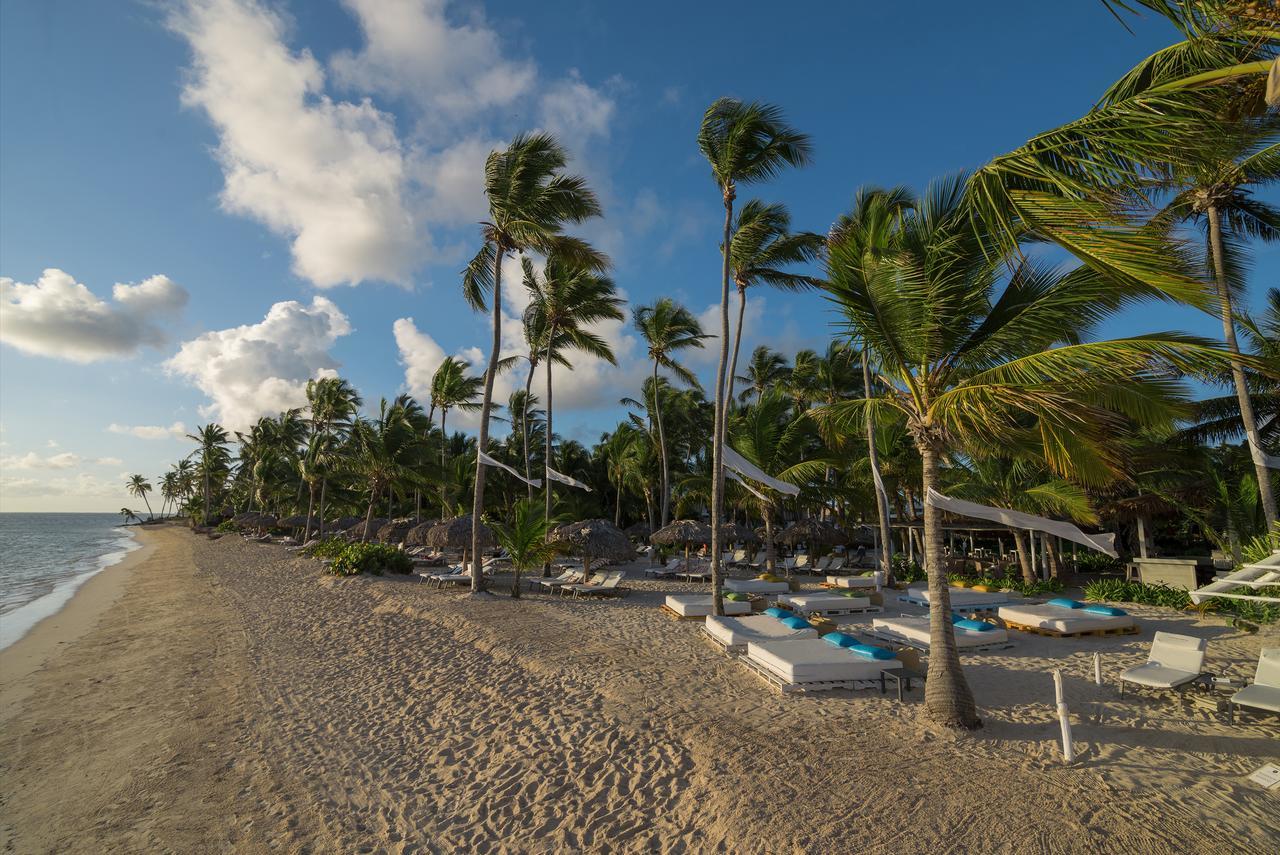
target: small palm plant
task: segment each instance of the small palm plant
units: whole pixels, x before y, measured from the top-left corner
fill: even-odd
[[[547,543],[549,525],[534,500],[525,498],[515,504],[510,524],[496,524],[492,526],[499,544],[506,552],[514,569],[511,596],[518,599],[520,595],[520,584],[522,572],[542,567],[554,557],[558,550],[557,544]]]

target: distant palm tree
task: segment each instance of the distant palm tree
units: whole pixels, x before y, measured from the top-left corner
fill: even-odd
[[[307,381],[306,394],[310,411],[310,420],[313,434],[324,437],[326,447],[333,447],[338,439],[347,433],[362,403],[361,397],[347,381],[336,377],[327,377]],[[327,501],[328,474],[327,469],[321,478],[319,517],[319,537],[324,536]]]
[[[468,302],[476,311],[484,311],[486,296],[492,300],[492,342],[485,378],[478,438],[478,450],[487,450],[490,411],[501,346],[501,266],[508,253],[532,250],[547,254],[554,249],[579,256],[581,263],[602,269],[606,261],[583,243],[561,234],[565,223],[578,223],[602,213],[598,201],[583,178],[563,174],[568,155],[552,135],[537,133],[517,135],[505,150],[491,152],[485,163],[484,191],[489,207],[489,221],[483,223],[484,244],[463,273],[463,291]],[[472,555],[479,553],[483,506],[485,465],[477,458],[473,506]],[[472,590],[480,591],[483,578],[477,569],[473,574]]]
[[[140,521],[136,514],[130,509],[126,507],[122,507],[119,512],[122,516],[124,520],[124,524],[128,524],[130,520],[136,520]]]
[[[352,431],[352,443],[356,457],[351,462],[353,468],[365,479],[369,493],[365,525],[362,540],[368,540],[376,503],[384,490],[389,490],[399,481],[412,479],[414,445],[419,435],[414,423],[417,418],[425,418],[417,404],[411,398],[404,397],[389,403],[385,398],[380,401],[378,414],[371,420],[357,420]]]
[[[767,389],[786,380],[791,372],[784,355],[764,345],[760,345],[755,348],[747,365],[745,374],[736,377],[737,382],[746,384],[739,397],[742,402],[746,402],[753,394],[758,402]]]
[[[669,457],[661,408],[661,390],[658,380],[659,368],[664,369],[683,382],[696,388],[700,388],[695,375],[676,360],[676,355],[682,350],[693,347],[701,348],[706,337],[696,317],[687,309],[669,298],[663,297],[650,306],[642,306],[635,309],[633,315],[635,326],[647,343],[649,358],[653,360],[653,420],[657,429],[661,470],[660,525],[665,526],[669,522],[670,490]]]
[[[228,432],[215,422],[198,428],[195,434],[189,434],[187,438],[196,441],[199,445],[197,452],[201,461],[200,466],[203,483],[203,513],[202,524],[208,526],[211,512],[212,472],[229,461],[229,455],[226,447],[229,440]]]
[[[127,491],[133,496],[143,498],[148,511],[149,519],[153,519],[154,515],[150,509],[149,502],[147,495],[153,488],[150,482],[143,475],[135,474],[130,476],[127,482]]]
[[[475,399],[481,393],[484,382],[482,378],[466,376],[466,364],[461,360],[449,355],[438,367],[432,377],[430,395],[430,404],[432,412],[439,409],[441,417],[441,464],[442,474],[447,468],[447,413],[454,408],[471,413],[482,407]],[[441,487],[442,517],[448,519],[450,509],[446,489],[446,481],[442,478]]]
[[[725,397],[729,341],[729,290],[732,271],[733,211],[738,185],[754,183],[772,178],[786,166],[800,167],[810,162],[810,139],[787,125],[780,110],[772,105],[742,102],[731,98],[721,98],[713,103],[704,115],[698,136],[699,149],[709,162],[713,177],[721,194],[725,212],[721,249],[723,262],[720,307],[720,354],[717,368],[712,449],[711,508],[712,545],[711,554],[713,601],[715,615],[723,612],[720,588],[721,567],[720,542],[723,496],[722,449],[726,425],[727,402]]]
[[[611,433],[604,436],[597,449],[605,464],[606,476],[616,492],[614,522],[615,526],[620,526],[622,518],[622,499],[628,483],[628,473],[636,466],[636,458],[642,445],[648,444],[648,440],[638,428],[633,425],[623,422]]]

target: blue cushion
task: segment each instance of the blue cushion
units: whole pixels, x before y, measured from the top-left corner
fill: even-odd
[[[851,652],[868,659],[883,661],[884,660],[891,660],[896,658],[893,652],[885,648],[866,644],[859,643],[851,646],[848,648]]]
[[[790,617],[781,618],[780,622],[784,625],[792,629],[797,630],[811,628],[811,624],[802,618],[795,616],[788,616]]]
[[[953,621],[955,626],[962,629],[980,632],[995,630],[995,627],[991,624],[986,622],[968,619],[961,619]]]
[[[1084,607],[1084,604],[1068,598],[1056,598],[1048,601],[1048,605],[1050,605],[1070,609],[1079,609]]]
[[[846,648],[855,646],[860,643],[855,637],[841,632],[832,631],[822,636],[823,640],[838,647]]]
[[[1125,610],[1119,608],[1097,604],[1085,606],[1083,610],[1090,613],[1114,617],[1125,616],[1128,614]]]
[[[765,614],[780,619],[794,616],[792,612],[776,607],[771,607],[764,610],[763,614]]]

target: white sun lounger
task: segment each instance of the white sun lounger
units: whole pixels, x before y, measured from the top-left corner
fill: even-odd
[[[996,610],[999,617],[1016,628],[1028,628],[1049,634],[1064,635],[1107,632],[1118,633],[1137,631],[1137,624],[1132,615],[1107,616],[1089,612],[1082,609],[1071,609],[1048,604],[1033,605],[1001,606]]]
[[[949,587],[951,611],[978,612],[992,611],[1001,606],[1020,601],[1021,597],[1015,594],[1002,592],[984,592],[956,587]],[[931,603],[931,593],[926,586],[916,588],[909,588],[905,595],[899,597],[900,601],[927,608]]]
[[[866,634],[883,641],[927,651],[930,645],[930,623],[927,617],[900,616],[892,618],[877,618],[872,621],[872,629]],[[1013,647],[1006,630],[993,626],[990,630],[982,631],[953,626],[956,645],[963,652],[976,652]]]
[[[881,573],[877,571],[872,576],[864,576],[856,575],[852,576],[830,575],[826,576],[826,586],[849,589],[862,588],[878,589],[882,583]]]
[[[821,592],[779,595],[777,602],[781,605],[803,615],[829,615],[833,616],[882,611],[882,607],[872,605],[869,597],[851,597],[838,594]]]
[[[697,594],[672,594],[665,597],[664,608],[671,614],[680,618],[703,618],[713,614],[713,599],[711,595]],[[729,616],[748,615],[752,612],[751,602],[727,600],[722,599],[725,615]]]
[[[1201,674],[1207,643],[1205,639],[1159,631],[1153,637],[1147,663],[1124,670],[1120,676],[1120,692],[1123,696],[1126,682],[1151,688],[1170,690],[1187,685],[1197,679]]]
[[[770,615],[754,615],[745,617],[724,617],[708,616],[703,623],[703,631],[710,640],[731,656],[745,651],[746,645],[750,642],[807,639],[817,638],[818,632],[812,628],[792,629]]]
[[[773,582],[757,579],[740,580],[736,579],[727,579],[724,583],[724,589],[731,592],[764,594],[773,593],[782,593],[790,590],[789,584],[785,581]]]
[[[1254,682],[1234,694],[1229,703],[1229,719],[1234,722],[1235,707],[1239,706],[1276,713],[1280,713],[1280,648],[1262,648],[1255,675]]]
[[[797,640],[765,642],[752,641],[747,644],[745,655],[739,661],[757,673],[784,693],[841,689],[855,689],[879,683],[881,672],[901,668],[903,663],[897,659],[878,660],[867,658],[818,638]]]

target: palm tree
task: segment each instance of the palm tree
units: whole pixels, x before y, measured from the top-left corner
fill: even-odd
[[[126,507],[122,507],[119,512],[123,518],[125,526],[131,520],[136,520],[140,521],[137,515],[130,509]]]
[[[661,468],[660,524],[664,526],[669,522],[670,489],[669,458],[661,409],[661,392],[658,381],[659,368],[664,369],[687,385],[700,388],[695,376],[676,359],[676,353],[691,347],[703,348],[703,342],[708,336],[704,334],[696,317],[687,309],[669,298],[663,297],[650,306],[637,307],[633,313],[634,325],[646,341],[649,358],[653,360],[653,421],[657,430]]]
[[[817,287],[821,283],[817,278],[783,270],[784,266],[814,261],[818,258],[825,240],[821,235],[807,232],[792,233],[790,215],[785,205],[764,203],[758,200],[749,200],[742,208],[732,229],[732,242],[729,255],[732,278],[739,294],[739,310],[729,370],[730,385],[726,392],[726,400],[733,400],[732,387],[736,374],[739,351],[742,339],[748,288],[763,284],[793,292]]]
[[[602,213],[598,202],[583,178],[562,173],[568,159],[562,147],[550,134],[519,134],[504,151],[492,151],[486,160],[484,190],[489,206],[489,221],[483,224],[484,244],[463,273],[463,291],[468,302],[476,311],[484,311],[486,295],[492,298],[492,342],[484,386],[477,449],[486,451],[488,443],[488,424],[501,346],[501,271],[507,253],[533,250],[548,255],[554,247],[567,254],[577,254],[584,265],[602,269],[605,261],[582,243],[562,235],[564,223],[578,223]],[[485,471],[483,463],[477,457],[473,509],[472,555],[479,554]],[[477,569],[473,574],[472,590],[481,591],[482,578]]]
[[[647,444],[647,439],[639,428],[624,421],[611,433],[604,436],[597,448],[606,468],[606,476],[615,490],[615,502],[614,525],[620,527],[622,519],[622,502],[629,475],[636,467],[636,459],[643,444]]]
[[[227,430],[215,423],[210,423],[202,427],[197,427],[196,434],[189,434],[187,438],[196,441],[199,445],[197,452],[200,458],[200,466],[203,483],[203,510],[202,525],[209,525],[211,507],[212,475],[213,470],[227,464],[229,457],[226,446],[229,441]]]
[[[347,381],[336,377],[326,377],[307,381],[306,392],[310,413],[312,433],[324,438],[326,448],[334,447],[336,440],[347,432],[362,403],[361,397]],[[323,539],[327,505],[328,469],[321,476],[319,519],[319,536]]]
[[[397,482],[414,480],[413,461],[414,445],[420,435],[417,421],[426,419],[416,402],[405,395],[393,401],[381,400],[377,416],[371,420],[357,420],[351,434],[355,455],[352,466],[366,481],[369,494],[363,540],[368,540],[376,502],[384,490],[391,491]]]
[[[128,492],[135,497],[140,497],[144,499],[148,511],[149,519],[153,519],[154,516],[150,508],[147,493],[151,492],[153,488],[150,482],[143,475],[135,474],[129,477],[126,487]]]
[[[531,392],[530,388],[537,363],[532,346],[527,358],[529,366],[526,378],[526,386],[524,390],[516,390],[511,393],[508,403],[508,409],[512,422],[513,430],[518,426],[522,441],[521,453],[524,465],[527,493],[527,498],[532,499],[533,493],[530,451],[530,431],[539,429],[543,422],[542,411],[537,408],[539,398]]]
[[[558,551],[557,546],[549,542],[550,528],[546,519],[537,513],[537,508],[533,501],[526,498],[516,503],[509,526],[499,523],[492,525],[497,541],[509,558],[514,570],[511,592],[512,598],[520,598],[520,577],[522,572],[530,571],[551,561]]]
[[[867,409],[901,414],[921,456],[926,559],[931,601],[931,643],[926,708],[932,718],[945,726],[971,728],[980,725],[972,695],[960,666],[951,625],[949,594],[942,566],[941,512],[931,500],[943,458],[968,450],[1015,447],[1034,448],[1056,474],[1094,482],[1113,477],[1123,468],[1107,439],[1127,422],[1171,424],[1180,413],[1181,385],[1169,377],[1224,364],[1225,353],[1202,339],[1170,333],[1089,342],[1090,330],[1122,305],[1148,293],[1139,282],[1103,277],[1086,266],[1067,271],[1049,269],[1013,251],[1004,251],[1000,236],[969,215],[963,176],[935,182],[919,203],[900,217],[884,257],[868,257],[859,242],[832,241],[828,288],[851,337],[863,339],[878,357],[873,396],[824,406],[823,416],[834,419],[838,428],[859,430]]]
[[[523,282],[531,300],[526,311],[525,329],[541,330],[543,351],[541,359],[546,371],[545,444],[545,466],[552,469],[553,405],[552,367],[556,356],[575,350],[616,365],[615,355],[607,341],[590,327],[606,320],[623,320],[622,300],[617,297],[613,281],[588,265],[583,265],[574,254],[566,254],[555,248],[548,256],[540,276],[527,256],[522,258]],[[545,515],[549,527],[551,519],[552,480],[544,474]]]
[[[778,107],[759,103],[746,103],[730,98],[721,98],[712,104],[704,115],[698,136],[699,149],[711,165],[712,175],[720,191],[725,210],[722,243],[722,281],[720,305],[720,352],[716,376],[711,470],[712,584],[715,615],[722,614],[720,535],[723,499],[722,447],[725,435],[727,404],[725,397],[729,339],[729,288],[732,271],[733,209],[738,185],[754,183],[772,178],[786,166],[800,167],[810,162],[810,138],[787,126]]]
[[[481,405],[474,400],[480,392],[484,383],[483,378],[466,376],[466,364],[461,360],[449,355],[438,367],[432,377],[430,395],[430,403],[432,414],[438,409],[441,415],[441,431],[443,439],[447,439],[447,413],[454,408],[474,413]],[[450,514],[446,480],[442,478],[441,486],[442,518],[448,518]],[[442,439],[441,450],[441,471],[446,471],[448,443]]]
[[[759,345],[754,349],[746,368],[746,374],[735,377],[736,381],[747,386],[740,394],[740,401],[745,403],[753,394],[758,402],[768,388],[786,381],[790,372],[785,355],[771,349],[766,345]]]

